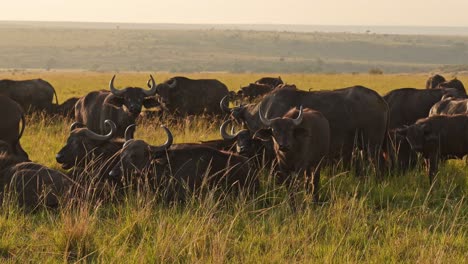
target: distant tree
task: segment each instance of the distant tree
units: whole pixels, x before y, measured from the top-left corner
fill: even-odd
[[[375,67],[370,69],[369,70],[369,74],[374,75],[381,75],[383,74],[383,70],[379,68]]]

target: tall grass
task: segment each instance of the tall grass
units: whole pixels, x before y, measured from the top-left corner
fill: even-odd
[[[451,160],[442,165],[434,183],[431,187],[422,166],[402,174],[387,174],[378,179],[371,173],[365,177],[356,176],[351,172],[327,167],[323,169],[319,203],[314,203],[305,195],[299,194],[305,205],[295,210],[285,187],[277,185],[268,168],[259,173],[262,189],[253,197],[242,195],[221,195],[213,190],[201,196],[191,196],[186,203],[171,205],[162,202],[158,191],[150,188],[130,189],[112,201],[99,201],[96,197],[96,185],[91,181],[76,193],[79,198],[56,209],[44,208],[31,212],[17,206],[14,201],[4,200],[0,207],[0,262],[95,262],[116,263],[227,262],[250,263],[307,262],[349,262],[464,263],[468,258],[468,213],[467,192],[468,165],[464,160]],[[27,130],[21,142],[33,161],[58,169],[54,156],[64,144],[69,133],[70,120],[34,115],[27,119]],[[202,116],[169,125],[177,143],[219,138],[217,128],[221,123]],[[367,85],[363,80],[373,80],[383,86],[403,86],[398,83],[400,76],[358,76],[350,81],[343,76],[334,75],[288,76],[282,79],[297,83],[332,83],[357,81]],[[166,138],[160,126],[161,120],[140,120],[135,136],[155,145],[163,143]],[[252,80],[259,76],[219,74],[221,80]],[[75,73],[70,73],[70,86],[83,87]],[[426,76],[406,76],[408,83],[420,83]],[[90,74],[91,78],[107,81],[107,74]],[[122,75],[122,83],[131,83],[130,75]],[[144,81],[147,75],[136,75],[135,79]],[[61,72],[60,78],[51,80],[66,79],[67,74]],[[59,96],[68,94],[59,86]],[[86,72],[83,83],[89,82]]]

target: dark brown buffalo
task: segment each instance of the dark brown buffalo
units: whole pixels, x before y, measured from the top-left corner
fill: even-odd
[[[274,88],[269,85],[263,84],[250,83],[248,86],[242,87],[240,89],[237,93],[238,97],[249,99],[247,100],[251,101],[256,98],[266,94],[272,91]]]
[[[277,117],[272,119],[266,118],[260,110],[258,114],[263,125],[271,130],[276,156],[281,177],[280,181],[287,182],[291,184],[294,180],[290,176],[291,173],[297,173],[299,177],[305,176],[304,181],[300,177],[299,182],[305,182],[307,190],[313,189],[314,200],[318,202],[318,193],[320,182],[320,173],[321,165],[328,154],[330,143],[330,133],[329,122],[321,113],[311,109],[303,109],[301,105],[300,111],[294,108],[289,111],[282,117]]]
[[[11,147],[14,155],[17,155],[23,158],[28,159],[28,155],[23,149],[20,144],[20,139],[24,131],[25,127],[25,120],[23,110],[19,104],[13,100],[5,96],[0,96],[0,139],[8,143]],[[22,122],[21,131],[20,128],[20,122]]]
[[[9,97],[19,103],[22,107],[22,108],[28,112],[33,111],[42,111],[51,112],[53,107],[53,100],[55,94],[55,103],[58,104],[57,96],[55,90],[50,83],[41,79],[25,80],[17,81],[4,79],[6,80],[0,80],[0,95],[4,95]]]
[[[65,145],[56,155],[56,161],[61,164],[63,169],[67,170],[75,167],[75,174],[79,174],[85,172],[95,175],[100,179],[106,179],[109,172],[115,164],[114,156],[122,147],[124,143],[123,138],[115,138],[116,126],[111,120],[106,120],[105,123],[110,129],[107,135],[101,135],[96,133],[76,122],[72,124],[70,134]]]
[[[432,89],[437,88],[439,84],[445,82],[446,80],[442,75],[436,74],[428,78],[428,80],[426,82],[426,89]]]
[[[219,115],[223,113],[219,108],[219,103],[222,98],[228,94],[228,88],[221,82],[214,79],[203,79],[195,80],[184,77],[174,77],[157,86],[157,92],[160,98],[160,102],[166,110],[167,110],[171,113],[183,116],[190,115],[194,115],[206,113],[207,114]]]
[[[283,82],[280,76],[276,78],[274,77],[265,77],[258,79],[260,80],[255,81],[256,84],[262,84],[267,85],[273,88],[277,87],[278,85],[283,84]]]
[[[440,83],[437,87],[438,88],[451,88],[456,89],[459,93],[461,95],[465,95],[466,97],[466,91],[464,86],[462,82],[456,78],[454,78],[454,79]]]
[[[37,206],[44,205],[50,207],[55,207],[59,205],[60,198],[67,194],[73,185],[72,181],[65,175],[59,171],[53,170],[37,163],[28,162],[23,158],[13,155],[9,150],[9,144],[0,140],[0,193],[2,193],[2,198],[9,194],[14,194],[20,205],[30,208],[36,208]]]
[[[323,114],[330,124],[330,157],[336,160],[343,159],[344,163],[349,164],[355,146],[366,151],[363,153],[369,158],[376,158],[384,140],[388,118],[388,108],[387,104],[378,93],[368,88],[357,86],[330,91],[313,91],[309,92],[300,90],[292,86],[279,87],[264,97],[261,103],[254,105],[241,106],[229,109],[224,99],[220,104],[225,111],[229,111],[234,118],[244,123],[250,131],[255,132],[265,127],[260,121],[258,112],[261,106],[268,118],[282,117],[293,107],[301,106],[317,110]]]
[[[398,134],[405,136],[412,149],[422,154],[425,159],[430,182],[432,184],[434,176],[437,173],[439,160],[450,158],[461,158],[468,153],[468,115],[454,115],[450,116],[444,115],[439,115],[418,120],[415,124],[398,130]]]
[[[440,101],[433,106],[430,111],[429,116],[438,115],[449,115],[464,114],[468,114],[468,99],[456,98],[447,98]]]
[[[54,113],[58,115],[72,119],[75,118],[75,106],[76,102],[81,98],[75,97],[73,97],[66,100],[66,101],[59,105],[54,105],[55,109]]]
[[[105,133],[104,120],[112,120],[117,126],[117,130],[115,136],[123,138],[125,130],[129,125],[134,124],[141,111],[143,106],[150,108],[158,105],[156,98],[154,96],[156,93],[156,84],[152,76],[150,76],[151,86],[151,90],[146,90],[136,87],[129,87],[119,90],[114,87],[114,84],[115,74],[111,80],[109,85],[110,91],[94,91],[79,99],[75,105],[75,121],[83,124],[88,128],[97,133],[101,134]]]
[[[113,177],[121,177],[122,174],[127,177],[134,178],[148,177],[150,182],[154,184],[156,188],[162,187],[167,188],[169,200],[177,199],[183,200],[187,190],[194,191],[204,186],[212,187],[216,186],[226,190],[233,190],[244,189],[250,191],[255,191],[258,187],[258,179],[254,178],[250,173],[250,168],[246,158],[229,152],[220,151],[212,148],[197,144],[181,144],[172,146],[173,138],[171,132],[165,126],[164,128],[168,137],[167,141],[161,146],[152,146],[141,140],[136,140],[127,135],[127,140],[121,152],[119,165],[115,167],[109,175]],[[174,183],[174,185],[166,185],[170,183]]]
[[[391,131],[400,128],[406,125],[411,125],[419,119],[422,118],[427,117],[432,106],[441,100],[444,95],[450,95],[457,98],[465,96],[455,89],[427,89],[405,88],[401,88],[392,91],[383,96],[384,99],[387,103],[390,111],[388,128],[389,132],[389,138],[387,138],[387,143],[384,147],[389,158],[391,159],[392,167],[399,168],[404,170],[410,168],[416,164],[417,157],[415,152],[411,150],[406,140],[396,136],[395,131]]]

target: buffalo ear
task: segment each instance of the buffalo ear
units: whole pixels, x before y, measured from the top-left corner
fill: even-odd
[[[255,138],[259,139],[263,141],[267,141],[271,140],[272,134],[272,133],[271,129],[261,129],[254,133],[253,138]]]
[[[108,104],[117,107],[122,107],[124,103],[124,99],[122,97],[118,97],[112,94],[108,96],[105,101],[105,104]]]
[[[157,97],[149,97],[145,98],[143,102],[143,106],[148,109],[151,108],[157,107],[160,106],[160,105],[157,99],[155,98]]]

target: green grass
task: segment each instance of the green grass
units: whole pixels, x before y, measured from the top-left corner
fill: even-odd
[[[292,210],[286,190],[274,184],[268,172],[261,173],[262,189],[255,198],[234,197],[220,198],[212,193],[189,200],[187,204],[168,207],[158,201],[155,194],[149,191],[128,193],[119,203],[98,203],[86,197],[77,206],[66,205],[59,210],[41,209],[33,213],[24,212],[13,203],[6,201],[0,206],[0,262],[72,262],[137,263],[206,262],[267,263],[299,262],[312,263],[363,263],[464,263],[468,258],[468,166],[465,161],[455,160],[442,165],[434,185],[430,187],[422,167],[401,175],[387,175],[381,180],[375,179],[374,175],[353,176],[348,172],[333,173],[330,168],[325,168],[322,175],[321,204],[305,202],[305,207],[296,211]],[[296,83],[300,88],[329,89],[359,84],[374,88],[382,94],[394,88],[407,86],[423,87],[427,75],[324,75],[280,74],[287,83]],[[33,161],[58,169],[54,156],[66,141],[70,121],[39,116],[29,117],[22,144]],[[105,88],[112,73],[73,72],[59,71],[55,72],[34,72],[0,73],[0,78],[26,78],[41,77],[51,82],[57,89],[60,101],[72,96],[80,96],[91,90]],[[219,123],[199,117],[170,126],[177,142],[196,142],[200,140],[219,138],[217,130]],[[136,137],[145,139],[152,144],[162,143],[165,139],[159,120],[144,120],[137,127]],[[186,74],[195,78],[218,78],[234,89],[266,74],[207,74]],[[116,86],[133,85],[144,86],[149,73],[118,73]],[[173,75],[156,72],[155,76],[159,82]],[[458,76],[466,84],[467,76]]]

